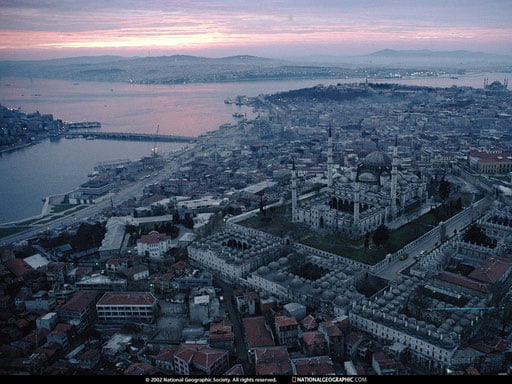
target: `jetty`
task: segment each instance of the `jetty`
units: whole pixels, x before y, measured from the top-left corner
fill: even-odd
[[[84,137],[94,139],[123,140],[131,141],[172,142],[194,142],[198,139],[194,137],[171,135],[158,135],[142,133],[107,132],[89,132],[91,131],[83,132],[78,131],[70,132],[69,131],[65,133],[66,138]]]

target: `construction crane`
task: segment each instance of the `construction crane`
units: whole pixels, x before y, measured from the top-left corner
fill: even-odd
[[[157,145],[157,141],[159,130],[159,125],[158,123],[155,136],[154,145],[152,149],[152,153],[156,158],[158,150]]]

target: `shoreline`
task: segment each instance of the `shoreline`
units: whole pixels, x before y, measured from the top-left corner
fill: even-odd
[[[39,139],[33,142],[23,144],[19,145],[13,147],[5,148],[0,149],[0,154],[12,152],[22,149],[35,145],[43,141],[44,140],[46,140],[46,138],[42,139]]]
[[[31,216],[7,222],[0,222],[0,228],[11,228],[22,225],[26,222],[43,220],[45,217],[50,215],[52,207],[60,204],[51,204],[50,200],[53,198],[67,195],[76,191],[77,191],[78,187],[76,187],[67,192],[58,193],[44,197],[44,203],[40,214]],[[176,155],[180,153],[191,149],[188,145],[183,148],[172,152],[166,153],[167,156]],[[112,192],[110,192],[103,196],[101,196],[94,202],[100,201],[110,196]],[[30,223],[25,225],[29,227],[34,224]],[[132,160],[132,162],[140,161],[141,159]],[[77,206],[84,205],[82,204],[77,204]]]

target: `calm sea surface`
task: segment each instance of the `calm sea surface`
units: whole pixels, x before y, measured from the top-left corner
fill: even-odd
[[[155,133],[158,124],[160,134],[195,136],[216,129],[221,124],[234,121],[232,114],[238,111],[252,115],[248,108],[225,104],[223,100],[239,95],[254,96],[323,84],[331,84],[361,81],[361,79],[325,79],[173,85],[132,85],[120,83],[76,82],[53,80],[0,77],[0,104],[27,112],[51,113],[57,119],[68,121],[98,121],[102,123],[102,131],[123,132]],[[47,141],[13,152],[0,155],[0,223],[21,219],[39,214],[42,207],[42,200],[45,196],[70,191],[87,180],[87,176],[98,162],[119,159],[138,159],[150,153],[152,143],[76,139],[72,140],[63,139],[53,142]],[[495,73],[475,73],[452,79],[448,77],[379,80],[379,82],[398,82],[403,84],[448,87],[453,85],[482,88],[484,77],[488,77],[490,82],[497,80],[501,81],[510,75]],[[184,145],[177,143],[158,143],[160,152],[167,152],[179,149]]]

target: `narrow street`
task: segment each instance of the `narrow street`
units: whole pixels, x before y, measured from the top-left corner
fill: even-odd
[[[233,325],[233,330],[235,334],[235,341],[236,355],[238,362],[242,364],[245,374],[254,374],[253,368],[248,359],[244,338],[243,327],[238,314],[234,306],[233,301],[234,294],[231,285],[217,278],[214,278],[214,284],[223,290],[224,302],[227,308],[230,320]]]

